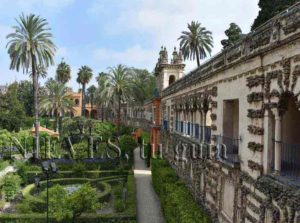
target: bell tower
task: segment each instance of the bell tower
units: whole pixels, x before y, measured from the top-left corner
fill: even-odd
[[[166,88],[182,77],[185,65],[183,62],[181,50],[180,49],[178,53],[175,46],[172,55],[172,57],[169,64],[168,55],[168,53],[165,46],[164,48],[162,45],[160,52],[159,53],[159,58],[155,68],[156,84],[157,90],[159,94]]]

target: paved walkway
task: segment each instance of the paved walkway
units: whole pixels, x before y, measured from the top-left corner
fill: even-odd
[[[137,215],[138,223],[164,223],[163,215],[162,215],[160,203],[159,199],[152,186],[151,172],[149,168],[146,167],[145,161],[140,158],[140,150],[138,147],[134,152],[135,163],[134,176],[135,174],[137,197]]]

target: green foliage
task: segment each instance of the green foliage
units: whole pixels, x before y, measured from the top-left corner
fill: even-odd
[[[34,101],[33,86],[32,81],[25,80],[18,83],[18,89],[17,96],[19,101],[23,103],[26,115],[29,116],[33,116],[34,114]],[[32,121],[31,125],[33,123]]]
[[[200,66],[200,59],[203,59],[207,57],[207,54],[211,54],[212,49],[213,45],[213,40],[211,31],[207,30],[206,28],[201,26],[201,23],[194,21],[192,21],[188,26],[188,31],[183,31],[181,36],[177,39],[180,40],[180,48],[181,48],[184,59],[197,60],[197,64],[199,68]],[[166,52],[166,49],[164,49],[164,52]]]
[[[111,123],[107,122],[95,122],[93,128],[93,133],[97,135],[101,136],[103,141],[108,141],[108,139],[112,138],[113,135],[116,130],[115,127]]]
[[[152,179],[154,188],[160,198],[161,203],[166,222],[174,223],[178,222],[185,223],[207,223],[212,221],[209,218],[200,208],[194,200],[190,192],[183,182],[179,180],[175,172],[168,164],[165,160],[160,160],[152,159]]]
[[[125,208],[125,203],[123,199],[123,188],[122,184],[118,184],[120,185],[116,185],[113,190],[114,200],[114,208],[116,212],[122,212],[124,211],[126,207]]]
[[[80,162],[78,162],[74,164],[73,169],[73,173],[78,177],[83,177],[85,173],[86,169],[86,165],[85,167],[84,163]]]
[[[69,65],[65,62],[62,59],[61,63],[58,64],[56,72],[56,80],[61,83],[64,84],[66,84],[71,78],[71,69]]]
[[[0,171],[4,170],[5,168],[9,166],[10,162],[9,164],[9,161],[0,161]]]
[[[260,10],[258,15],[253,24],[251,28],[253,30],[266,22],[279,13],[283,11],[294,4],[300,1],[298,0],[259,0],[258,7],[259,5]]]
[[[133,163],[133,152],[136,147],[137,147],[137,143],[135,141],[132,136],[126,135],[122,135],[119,140],[119,146],[121,150],[121,155],[124,157],[125,154],[128,154],[129,158],[129,165],[131,166]]]
[[[86,214],[76,219],[76,223],[100,223],[98,222],[105,223],[136,223],[136,217],[134,216],[112,215],[106,215],[90,214]],[[2,214],[0,215],[0,219],[1,223],[45,223],[46,214],[39,214],[35,213],[33,214]],[[50,216],[49,220],[50,220],[51,223],[73,223],[72,219],[63,219],[65,220],[59,222],[54,218]]]
[[[20,189],[21,179],[18,175],[9,174],[5,176],[3,181],[2,190],[4,194],[5,199],[8,201],[9,201],[13,200],[16,195]]]
[[[116,198],[114,201],[114,207],[115,211],[119,213],[119,212],[123,212],[125,209],[126,208],[125,205],[124,201],[121,199]]]
[[[17,174],[21,177],[22,181],[22,185],[26,185],[30,180],[29,178],[28,180],[28,171],[32,171],[41,172],[41,167],[39,166],[30,164],[26,162],[19,161],[15,163],[17,170]],[[34,175],[32,178],[31,182],[35,181],[34,180],[34,177],[38,175],[35,172]]]
[[[119,134],[122,135],[131,135],[133,131],[133,128],[129,126],[125,125],[120,125],[119,130]]]
[[[223,48],[225,48],[229,47],[233,45],[241,39],[243,34],[241,29],[238,25],[234,23],[230,23],[230,27],[225,31],[225,33],[227,37],[227,39],[222,40],[221,43],[223,46]]]
[[[133,97],[136,104],[143,105],[145,101],[153,96],[153,93],[156,86],[156,79],[154,75],[150,73],[149,74],[149,70],[132,68],[130,71],[132,75],[131,88],[131,93]]]
[[[88,183],[83,185],[78,189],[78,190],[71,194],[67,202],[69,206],[70,204],[70,209],[72,213],[72,218],[73,220],[78,218],[82,213],[87,212],[95,212],[98,207],[99,209],[100,205],[98,202],[96,189],[92,188],[90,184]]]
[[[70,208],[69,209],[68,196],[67,191],[63,187],[59,185],[55,185],[49,189],[49,212],[56,220],[60,221],[62,220],[71,218],[72,214]]]
[[[143,140],[144,144],[146,144],[150,143],[150,133],[145,131],[143,131],[141,135]]]
[[[83,141],[79,143],[73,145],[73,148],[75,152],[75,158],[77,159],[81,159],[88,158],[89,151],[87,150],[89,150],[89,146],[87,141]]]
[[[24,123],[27,123],[26,119],[27,119],[24,109],[24,105],[19,101],[18,96],[18,83],[14,83],[7,87],[9,88],[5,94],[0,94],[0,128],[5,129],[9,131],[19,131],[22,127],[26,127]]]

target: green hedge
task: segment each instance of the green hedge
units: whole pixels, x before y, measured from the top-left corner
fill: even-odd
[[[152,175],[153,185],[155,190],[160,198],[162,209],[167,223],[207,223],[212,221],[209,218],[201,209],[194,200],[190,192],[184,183],[177,177],[176,173],[169,165],[165,160],[152,159]]]
[[[83,175],[83,177],[87,178],[91,178],[95,179],[96,178],[100,178],[110,176],[117,176],[124,175],[128,174],[128,171],[123,170],[125,171],[119,170],[121,171],[113,170],[104,170],[102,171],[97,170],[93,171],[85,171]],[[35,177],[39,177],[40,180],[46,180],[46,178],[45,174],[41,171],[28,171],[24,173],[28,183],[34,183],[35,179]],[[52,179],[67,178],[82,177],[81,175],[79,176],[76,172],[72,171],[58,171],[58,172],[59,173],[53,174],[49,177]]]
[[[128,216],[121,214],[108,215],[88,214],[84,214],[76,220],[76,223],[136,223],[137,221],[135,216]],[[0,222],[3,223],[45,223],[46,221],[46,215],[44,214],[39,214],[35,213],[33,214],[0,214]],[[53,218],[50,217],[49,219],[51,223],[62,223],[57,221]],[[73,223],[70,219],[69,221],[65,220],[64,219],[63,223]]]
[[[76,223],[136,223],[136,211],[135,182],[133,174],[128,174],[128,195],[126,203],[126,209],[123,213],[109,214],[84,214],[76,220]],[[45,214],[35,213],[30,214],[0,214],[0,222],[7,223],[44,223],[46,218]],[[89,180],[97,185],[100,189],[104,191],[99,194],[99,198],[102,197],[102,200],[106,195],[111,193],[111,182],[119,183],[119,178],[107,177],[106,178],[96,179],[84,179]],[[35,198],[30,194],[34,187],[34,185],[29,185],[23,189],[23,193],[24,197],[28,198]],[[57,182],[60,180],[67,180],[73,182],[79,179],[85,180],[81,178],[75,178],[71,179],[55,179],[51,181]],[[55,223],[61,223],[63,222],[58,222],[53,218],[50,217],[50,222]],[[65,219],[63,223],[71,223],[71,221],[65,221]],[[104,182],[103,179],[107,179]]]

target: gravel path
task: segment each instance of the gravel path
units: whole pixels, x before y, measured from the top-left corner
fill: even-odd
[[[12,166],[7,166],[4,170],[0,171],[0,178],[4,177],[5,175],[11,172],[15,172],[16,171],[14,167]]]
[[[138,147],[134,152],[135,162],[135,166],[134,173],[136,182],[137,200],[137,218],[139,223],[165,223],[162,213],[159,199],[152,186],[151,172],[149,168],[146,167],[145,161],[140,158],[140,150]]]

